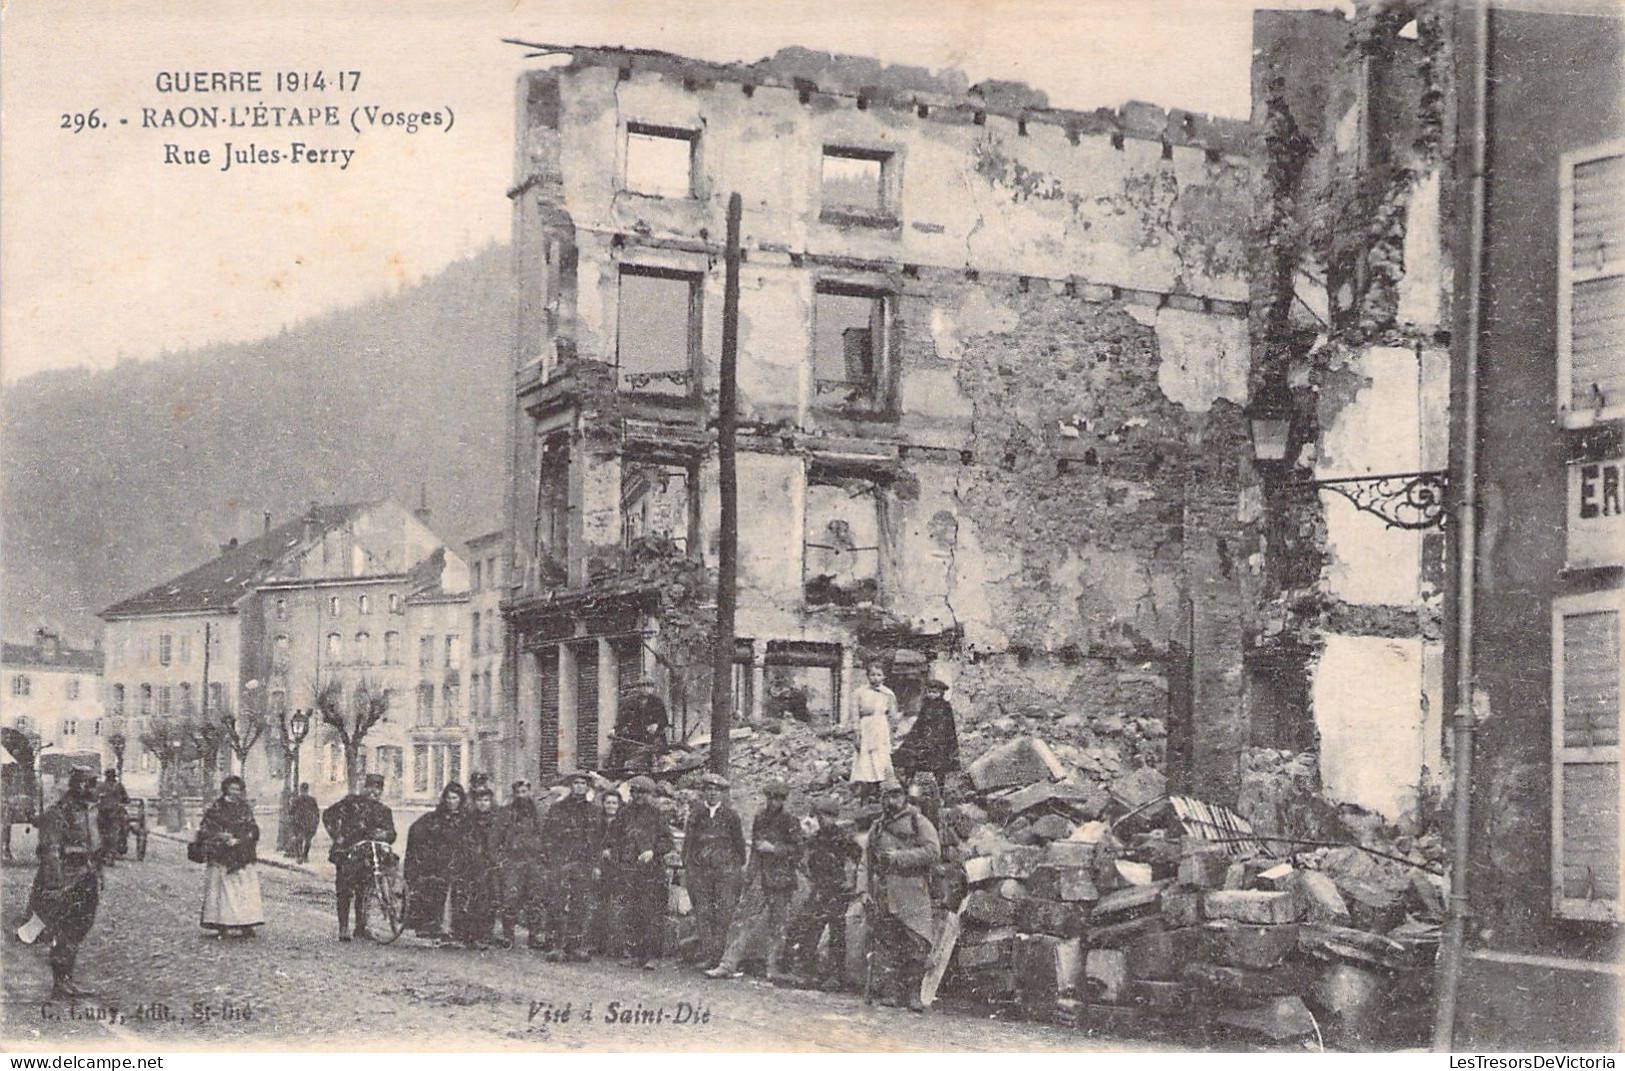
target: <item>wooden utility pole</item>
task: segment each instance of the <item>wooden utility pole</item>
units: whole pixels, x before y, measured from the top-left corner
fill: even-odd
[[[736,452],[737,364],[739,299],[741,196],[733,192],[728,203],[722,348],[719,379],[719,408],[717,430],[719,469],[720,516],[716,622],[713,643],[713,665],[710,763],[713,771],[725,776],[729,766],[733,695],[734,632],[737,591],[737,542],[738,538]]]

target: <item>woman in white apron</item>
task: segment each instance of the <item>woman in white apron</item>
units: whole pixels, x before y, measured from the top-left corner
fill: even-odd
[[[877,660],[869,663],[866,669],[867,682],[854,691],[857,722],[857,749],[850,780],[858,786],[860,798],[866,800],[877,798],[880,784],[892,775],[891,721],[898,716],[897,700],[893,691],[886,686],[886,668],[884,662]]]
[[[203,845],[207,865],[200,925],[220,936],[253,936],[254,928],[265,922],[256,862],[259,831],[242,777],[229,776],[221,784],[222,795],[205,811],[199,826],[198,839]]]

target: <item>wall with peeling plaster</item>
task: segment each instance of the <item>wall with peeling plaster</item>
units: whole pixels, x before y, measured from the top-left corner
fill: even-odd
[[[1239,782],[1239,753],[1222,745],[1246,735],[1240,688],[1248,524],[1240,499],[1253,480],[1240,411],[1249,387],[1247,221],[1254,198],[1246,139],[1215,121],[1136,104],[1117,113],[1060,113],[1015,84],[965,89],[963,81],[796,52],[747,68],[579,49],[571,66],[523,78],[514,202],[520,310],[512,504],[523,587],[510,610],[522,630],[527,610],[557,597],[525,560],[534,518],[534,437],[547,427],[589,442],[571,456],[590,470],[618,468],[617,438],[635,421],[641,450],[669,443],[697,451],[702,529],[688,546],[715,562],[716,462],[705,429],[721,354],[722,242],[727,194],[744,195],[740,339],[740,637],[839,645],[848,655],[910,647],[929,653],[965,718],[1085,747],[1102,774],[1164,761],[1170,708],[1198,709],[1221,730],[1205,734],[1184,779],[1223,799]],[[688,272],[701,278],[699,394],[690,400],[644,398],[601,388],[616,352],[620,266]],[[860,285],[888,295],[887,349],[897,371],[893,412],[858,415],[817,392],[811,375],[817,285]],[[868,604],[811,605],[803,587],[810,479],[854,480],[852,493],[877,496],[879,594]],[[820,206],[820,156],[827,145],[889,152],[896,219],[869,225],[827,217]],[[658,199],[623,189],[627,122],[696,132],[694,197]],[[576,479],[583,556],[608,555],[619,530],[619,473]],[[1199,632],[1208,669],[1193,676],[1185,666]],[[1199,694],[1170,699],[1171,677]]]
[[[1443,230],[1451,171],[1441,142],[1455,109],[1445,4],[1417,0],[1398,4],[1359,3],[1352,17],[1322,12],[1259,12],[1255,19],[1254,118],[1270,130],[1265,160],[1274,185],[1265,191],[1263,239],[1272,259],[1255,275],[1255,376],[1273,368],[1291,391],[1301,448],[1288,481],[1266,497],[1273,515],[1257,565],[1266,576],[1269,624],[1260,649],[1294,646],[1309,683],[1322,784],[1333,797],[1401,822],[1418,819],[1418,788],[1441,777],[1444,541],[1438,533],[1397,529],[1332,490],[1293,489],[1292,481],[1333,480],[1444,469],[1448,459],[1450,252]],[[1267,672],[1289,672],[1277,658],[1264,663]]]

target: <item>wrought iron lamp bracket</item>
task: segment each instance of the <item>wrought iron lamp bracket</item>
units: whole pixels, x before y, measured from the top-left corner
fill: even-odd
[[[1358,509],[1381,518],[1389,527],[1410,530],[1424,530],[1443,527],[1446,520],[1446,497],[1449,483],[1447,470],[1426,471],[1316,480],[1295,481],[1300,485],[1333,491],[1348,500]]]

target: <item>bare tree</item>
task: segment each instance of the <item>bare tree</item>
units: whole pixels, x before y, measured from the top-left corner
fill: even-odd
[[[225,735],[225,742],[238,760],[238,774],[246,778],[246,764],[248,756],[267,728],[265,717],[258,703],[248,702],[245,697],[244,710],[239,714],[227,701],[219,715],[219,721]]]
[[[159,784],[166,827],[177,831],[182,825],[178,801],[183,789],[183,766],[199,758],[197,728],[186,719],[163,715],[146,722],[141,729],[139,739],[145,749],[157,757],[159,764]]]
[[[316,692],[315,704],[322,722],[334,731],[344,751],[347,782],[353,792],[360,774],[359,763],[362,747],[367,734],[388,714],[388,698],[385,692],[363,680],[358,684],[348,714],[345,709],[343,684],[338,681],[330,681]]]

